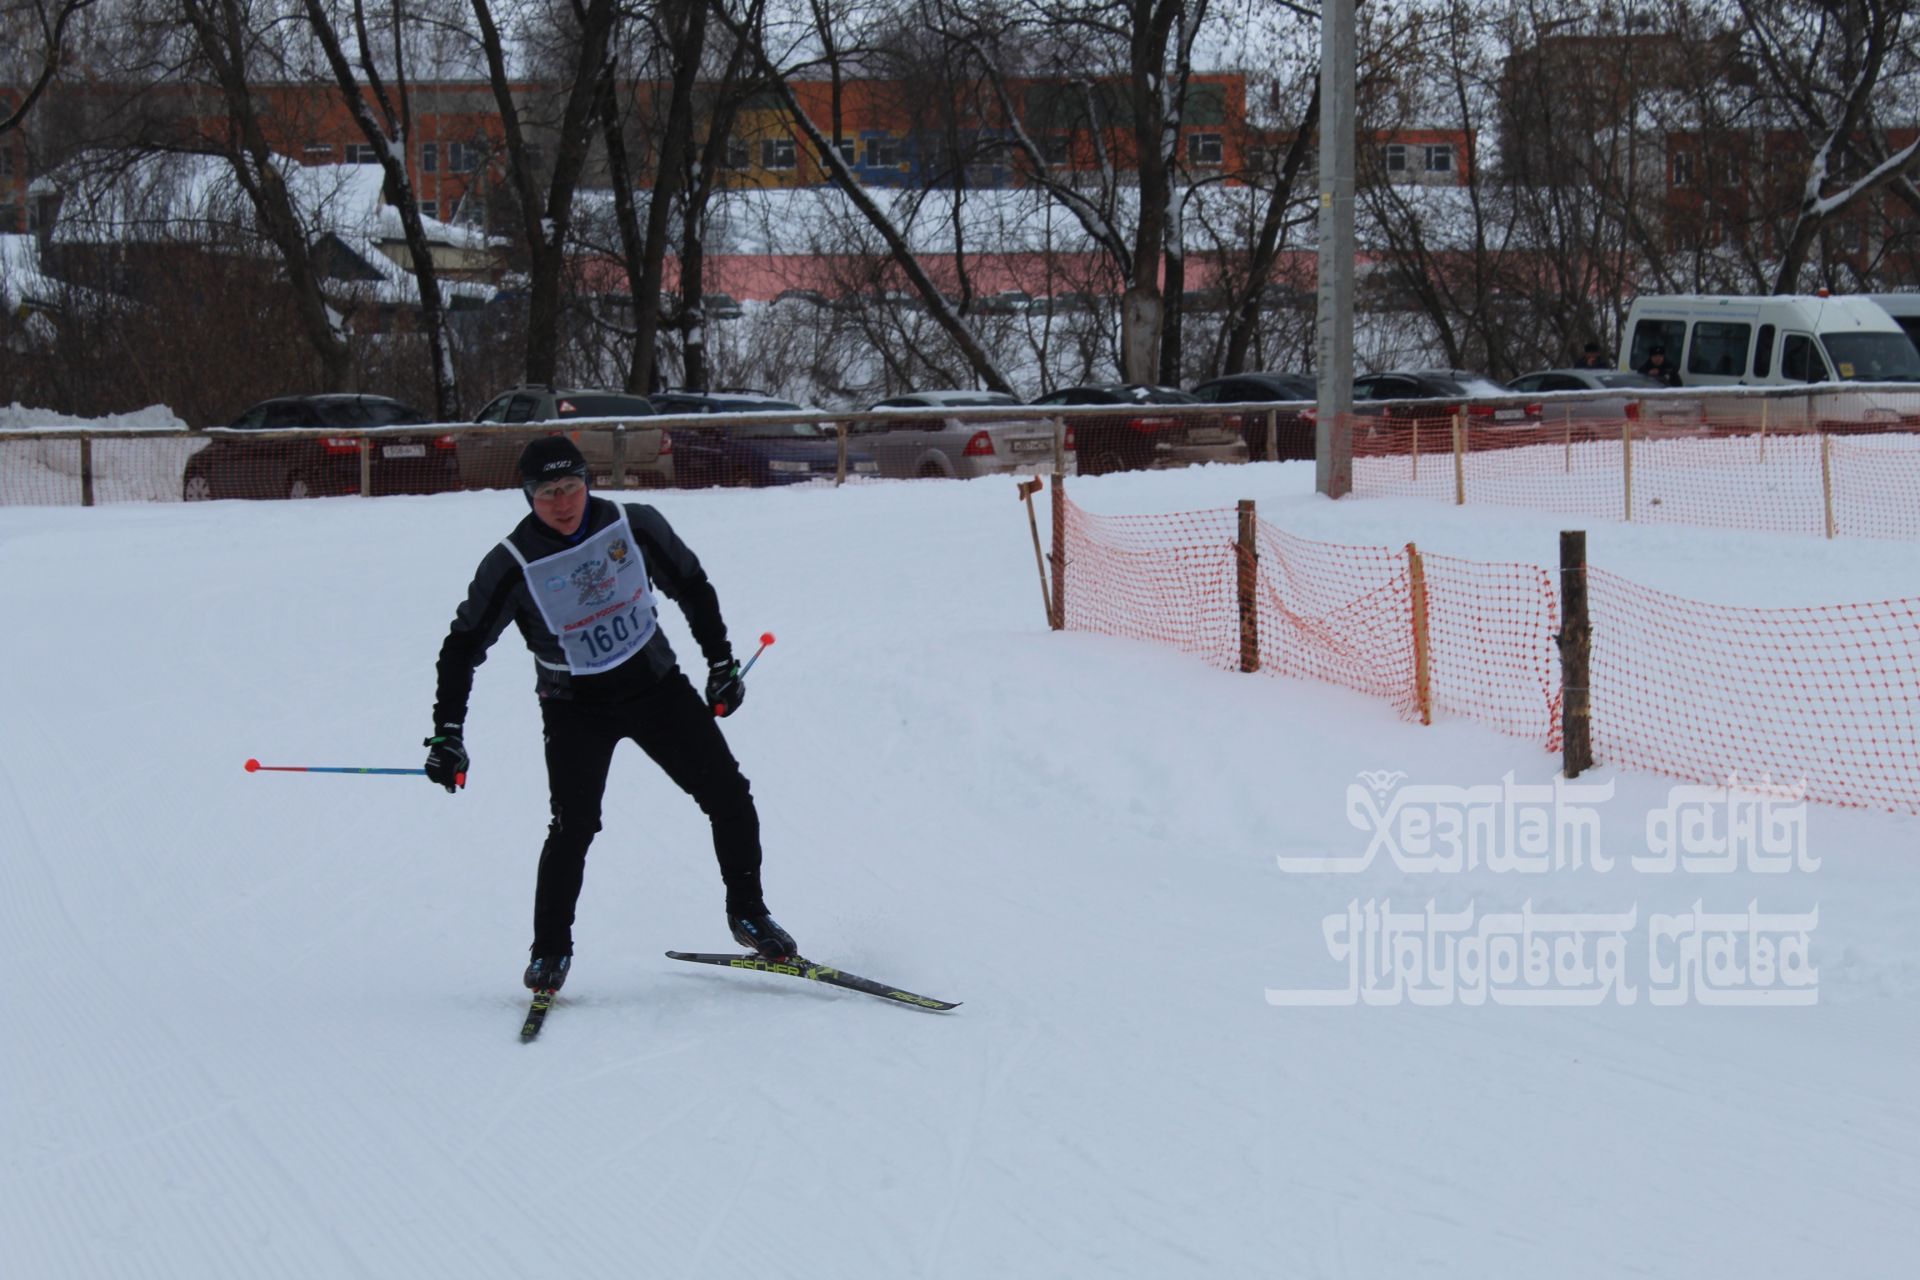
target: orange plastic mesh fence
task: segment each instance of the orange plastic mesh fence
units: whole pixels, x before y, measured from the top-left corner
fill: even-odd
[[[1731,778],[1805,787],[1809,799],[1920,813],[1920,600],[1793,609],[1733,608],[1677,598],[1589,568],[1591,723],[1596,760],[1721,786]],[[1317,544],[1256,521],[1259,670],[1327,682],[1379,697],[1408,719],[1419,719],[1420,672],[1415,641],[1416,594],[1424,594],[1429,703],[1435,713],[1474,719],[1554,751],[1561,747],[1557,577],[1544,567],[1421,555],[1417,589],[1410,550]],[[1168,644],[1228,670],[1241,665],[1236,511],[1226,509],[1164,515],[1098,516],[1065,501],[1066,627]]]
[[[1401,497],[1543,509],[1570,516],[1822,536],[1828,534],[1910,539],[1920,536],[1920,434],[1858,422],[1825,422],[1825,432],[1780,410],[1764,414],[1755,401],[1738,410],[1720,409],[1710,419],[1683,426],[1618,418],[1551,421],[1524,428],[1467,427],[1456,459],[1451,423],[1390,424],[1355,416],[1353,494],[1363,497]]]
[[[1423,553],[1430,652],[1430,678],[1434,710],[1469,717],[1555,750],[1559,749],[1560,664],[1555,636],[1558,631],[1558,601],[1552,577],[1539,566],[1480,562]]]
[[[1346,546],[1309,542],[1261,520],[1256,526],[1260,669],[1269,673],[1315,679],[1387,699],[1403,717],[1418,717],[1409,571],[1406,554],[1383,547]],[[1230,665],[1238,666],[1237,615],[1228,615],[1235,628]]]
[[[1809,608],[1757,609],[1710,605],[1657,592],[1597,569],[1588,568],[1589,608],[1593,631],[1590,679],[1594,754],[1600,760],[1705,782],[1724,783],[1731,776],[1792,786],[1804,778],[1809,798],[1841,804],[1920,812],[1920,599]]]
[[[1409,720],[1420,717],[1410,557],[1404,549],[1312,543],[1262,521],[1256,523],[1259,670],[1334,684],[1384,699]],[[1237,512],[1218,510],[1163,515],[1103,516],[1088,513],[1070,501],[1065,502],[1066,627],[1171,645],[1225,669],[1239,669],[1241,654],[1238,590]],[[1550,746],[1556,743],[1557,656],[1551,639],[1558,626],[1551,582],[1543,569],[1426,556],[1424,565],[1432,706],[1439,711],[1475,718]]]

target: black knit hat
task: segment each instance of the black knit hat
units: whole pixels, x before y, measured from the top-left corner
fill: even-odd
[[[520,456],[518,464],[524,487],[530,494],[535,487],[548,481],[569,476],[588,477],[589,469],[583,454],[571,440],[564,436],[546,436],[534,440],[527,445]]]

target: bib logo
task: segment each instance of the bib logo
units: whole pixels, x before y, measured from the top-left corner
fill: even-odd
[[[615,566],[623,566],[627,560],[630,553],[626,540],[622,538],[616,538],[608,546],[608,556]]]
[[[545,582],[546,590],[555,592],[563,590],[567,584],[566,579],[558,575],[547,578]]]
[[[571,575],[571,584],[579,590],[579,604],[590,607],[606,604],[614,598],[617,585],[606,560],[592,559],[582,563]]]

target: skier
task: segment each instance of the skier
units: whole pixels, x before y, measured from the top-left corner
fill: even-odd
[[[591,496],[585,457],[567,437],[550,435],[529,443],[518,464],[531,513],[482,559],[440,651],[426,776],[452,793],[469,763],[462,732],[475,669],[510,621],[516,624],[535,658],[552,816],[538,866],[531,959],[523,979],[530,990],[556,992],[567,978],[573,950],[572,928],[589,845],[598,830],[611,757],[618,742],[629,737],[696,802],[711,822],[732,937],[765,958],[796,956],[795,940],[769,915],[762,893],[759,824],[750,788],[714,719],[737,711],[745,693],[714,590],[699,562],[656,508]],[[656,617],[655,585],[680,606],[709,666],[704,703],[682,672]]]

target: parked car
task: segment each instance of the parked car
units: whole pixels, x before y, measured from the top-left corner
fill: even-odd
[[[882,476],[894,478],[972,478],[986,475],[1050,473],[1053,469],[1055,446],[1053,421],[1043,416],[1010,413],[1004,417],[966,419],[929,415],[889,420],[870,420],[848,426],[853,439],[876,459]],[[874,404],[873,410],[1006,407],[1013,410],[1022,404],[1016,397],[997,392],[970,390],[936,390],[899,395]],[[1069,452],[1067,465],[1070,474],[1073,456]]]
[[[598,488],[671,487],[675,478],[672,436],[661,428],[637,420],[630,425],[579,428],[568,432],[588,461],[593,485]],[[476,423],[509,425],[563,422],[584,418],[648,419],[656,414],[655,406],[646,397],[618,390],[590,388],[555,388],[542,384],[523,384],[504,391],[477,414]],[[521,484],[516,460],[532,433],[517,430],[495,436],[479,432],[463,433],[458,440],[462,474],[469,488],[516,488]],[[624,444],[619,484],[615,484],[615,441]]]
[[[1184,466],[1204,462],[1246,462],[1249,450],[1236,424],[1219,415],[1172,415],[1153,412],[1154,406],[1202,403],[1194,396],[1180,389],[1146,384],[1109,383],[1084,385],[1057,390],[1034,401],[1035,406],[1115,405],[1114,414],[1077,416],[1067,420],[1076,440],[1079,473],[1092,476],[1111,471]]]
[[[1588,437],[1604,431],[1617,437],[1619,425],[1629,417],[1654,429],[1691,432],[1704,428],[1703,404],[1698,398],[1674,396],[1660,379],[1639,373],[1603,368],[1564,368],[1539,371],[1511,380],[1508,389],[1526,394],[1585,393],[1578,395],[1565,395],[1540,403],[1541,416],[1549,430],[1566,424]],[[1648,390],[1664,394],[1643,396]]]
[[[792,402],[750,392],[701,392],[668,390],[650,396],[658,412],[666,415],[764,413],[768,418],[721,425],[674,428],[676,474],[682,487],[732,485],[760,487],[834,478],[838,472],[840,445],[834,428],[809,420],[781,420],[779,411],[807,412]],[[880,469],[870,453],[849,443],[846,455],[848,475],[877,476]]]
[[[1418,428],[1422,447],[1450,448],[1451,423],[1456,413],[1464,409],[1468,428],[1497,428],[1503,431],[1536,433],[1541,424],[1539,404],[1514,404],[1514,392],[1487,377],[1459,369],[1393,370],[1355,378],[1353,394],[1357,444],[1391,442],[1397,433],[1385,428]]]
[[[208,445],[190,458],[184,471],[182,497],[188,501],[222,498],[300,498],[361,493],[361,438],[356,433],[379,427],[429,425],[430,417],[419,410],[388,397],[348,393],[281,397],[253,405],[227,426],[210,428]],[[380,494],[444,492],[460,488],[460,473],[453,437],[424,433],[369,437],[371,493]],[[332,428],[342,435],[262,439],[258,433],[301,428]]]
[[[1312,375],[1256,372],[1222,376],[1197,385],[1192,391],[1199,400],[1211,403],[1306,402],[1309,407],[1318,399],[1318,388]],[[1277,443],[1276,457],[1281,460],[1312,459],[1316,453],[1314,414],[1305,406],[1275,411],[1273,418]],[[1239,428],[1254,460],[1265,460],[1268,413],[1255,411],[1239,413]]]

